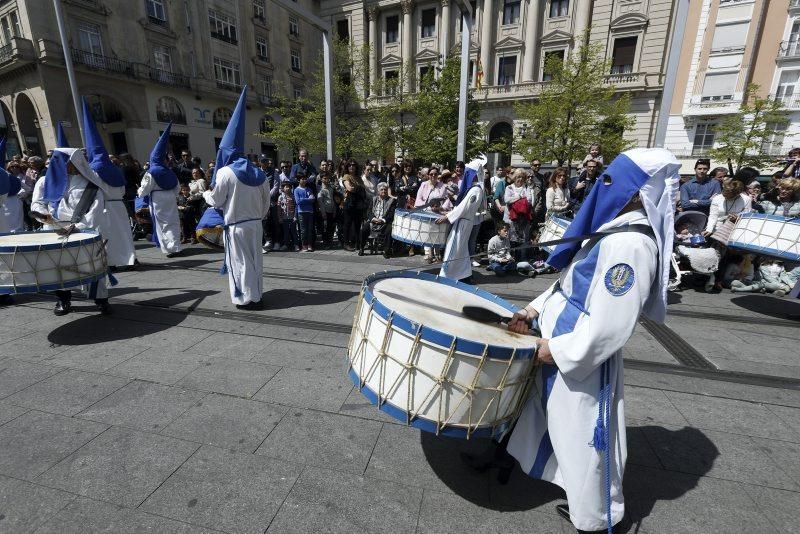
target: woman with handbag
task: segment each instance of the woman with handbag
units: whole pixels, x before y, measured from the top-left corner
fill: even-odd
[[[366,204],[366,193],[360,178],[347,174],[343,179],[345,191],[343,205],[344,249],[350,251],[355,251],[357,247],[360,248],[360,231]]]
[[[530,228],[532,216],[532,205],[529,189],[525,183],[527,177],[525,171],[521,169],[517,169],[513,175],[513,183],[506,186],[504,194],[504,199],[508,216],[511,222],[509,237],[513,248],[527,243],[530,235]],[[519,257],[518,261],[525,258]]]
[[[707,292],[719,292],[722,288],[722,275],[726,270],[730,261],[726,245],[729,236],[740,214],[752,211],[752,198],[741,195],[744,184],[740,181],[728,180],[722,183],[722,193],[712,197],[704,236],[713,238],[712,247],[717,250],[721,258],[719,268],[708,280],[705,287]]]

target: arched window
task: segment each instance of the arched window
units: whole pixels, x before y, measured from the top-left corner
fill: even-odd
[[[260,133],[265,135],[270,133],[274,126],[274,121],[272,117],[268,115],[265,115],[260,119],[259,128]]]
[[[511,162],[511,157],[513,137],[513,129],[510,123],[504,122],[498,122],[490,129],[489,138],[490,149],[493,153],[492,163],[496,166],[508,166]]]
[[[217,129],[225,129],[230,121],[233,112],[230,108],[220,107],[215,110],[213,116],[213,127]]]
[[[161,122],[171,122],[184,125],[187,124],[185,112],[179,101],[171,97],[165,96],[158,99],[156,112],[157,114],[157,120]]]

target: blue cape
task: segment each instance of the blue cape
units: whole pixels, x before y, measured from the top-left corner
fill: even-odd
[[[45,178],[44,195],[44,200],[51,203],[58,202],[64,197],[69,183],[69,177],[67,171],[67,163],[69,158],[67,154],[56,150],[52,154]]]
[[[22,188],[22,183],[20,178],[10,175],[8,175],[9,182],[8,195],[10,197],[16,196]]]
[[[564,233],[563,238],[575,237],[595,232],[603,225],[615,219],[632,198],[649,180],[650,176],[626,155],[620,153],[599,177],[598,181],[584,201],[575,218]],[[578,242],[558,245],[549,257],[547,263],[557,269],[562,269],[568,266],[582,245]]]
[[[459,192],[455,204],[458,205],[464,199],[471,188],[475,183],[476,178],[478,177],[477,170],[466,166],[464,175],[459,187]]]
[[[112,163],[95,123],[91,116],[87,101],[83,97],[83,121],[86,150],[88,157],[90,166],[106,184],[112,187],[121,187],[125,185],[125,180],[121,169]]]
[[[225,225],[224,220],[221,210],[209,207],[204,212],[197,226],[197,229],[212,228]]]
[[[215,170],[211,182],[212,188],[216,183],[216,174],[222,167],[229,167],[241,182],[250,186],[260,186],[266,179],[266,175],[254,166],[244,155],[245,118],[246,110],[246,95],[247,87],[245,86],[240,96],[229,123],[220,143],[215,162]]]
[[[178,184],[178,178],[172,170],[163,165],[167,155],[169,137],[171,129],[172,123],[170,122],[158,140],[150,155],[148,172],[161,190],[173,190]]]

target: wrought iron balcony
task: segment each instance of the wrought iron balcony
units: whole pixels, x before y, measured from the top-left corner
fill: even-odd
[[[0,47],[0,63],[4,63],[13,59],[13,48],[11,44],[9,44],[4,46]]]
[[[216,84],[219,89],[221,89],[238,93],[242,91],[242,86],[238,84],[227,82],[220,80],[216,80]]]
[[[186,76],[163,70],[154,68],[149,68],[148,71],[149,78],[153,81],[165,85],[179,87],[190,88],[190,79]]]
[[[134,64],[130,62],[74,48],[71,49],[72,60],[76,63],[87,66],[92,69],[100,70],[122,74],[131,77],[136,77],[136,70]]]
[[[800,40],[792,40],[788,41],[782,41],[779,52],[779,59],[800,59]]]
[[[800,94],[792,94],[788,95],[771,95],[774,99],[781,103],[786,109],[795,110],[800,109]]]

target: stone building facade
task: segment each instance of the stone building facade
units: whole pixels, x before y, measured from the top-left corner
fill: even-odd
[[[759,85],[761,95],[779,99],[790,112],[790,125],[784,129],[776,129],[762,147],[763,153],[775,156],[776,161],[787,154],[790,147],[800,145],[800,52],[800,0],[702,0],[691,3],[685,32],[686,38],[682,44],[677,89],[670,111],[669,124],[665,146],[675,152],[683,162],[683,172],[690,173],[697,158],[706,157],[716,141],[715,127],[724,115],[738,112],[747,86],[752,83]]]
[[[661,98],[671,31],[675,23],[675,0],[472,0],[475,17],[470,58],[471,84],[476,87],[479,64],[483,73],[482,86],[474,94],[483,104],[482,119],[486,124],[490,139],[499,138],[526,126],[515,116],[513,106],[516,101],[536,98],[547,76],[543,68],[546,58],[551,54],[563,56],[571,52],[588,26],[591,42],[600,43],[613,66],[605,80],[621,91],[631,92],[635,127],[625,134],[639,146],[651,146]],[[320,0],[320,15],[336,26],[348,26],[353,40],[370,44],[369,72],[370,84],[395,77],[401,65],[413,65],[413,74],[405,77],[405,90],[415,90],[415,80],[450,54],[459,54],[462,28],[459,2],[452,0]],[[511,154],[493,154],[492,165],[513,159]]]
[[[139,159],[146,159],[159,133],[172,120],[172,147],[175,152],[187,148],[206,162],[212,159],[242,85],[248,84],[248,124],[247,152],[277,155],[274,144],[258,135],[273,91],[304,92],[308,72],[315,65],[321,49],[320,33],[270,0],[61,0],[79,92],[88,99],[110,152],[129,152]],[[8,134],[10,151],[26,149],[39,154],[55,146],[55,127],[61,120],[70,144],[79,145],[79,135],[52,0],[0,0],[0,135]],[[304,8],[317,10],[315,0],[297,0]]]

